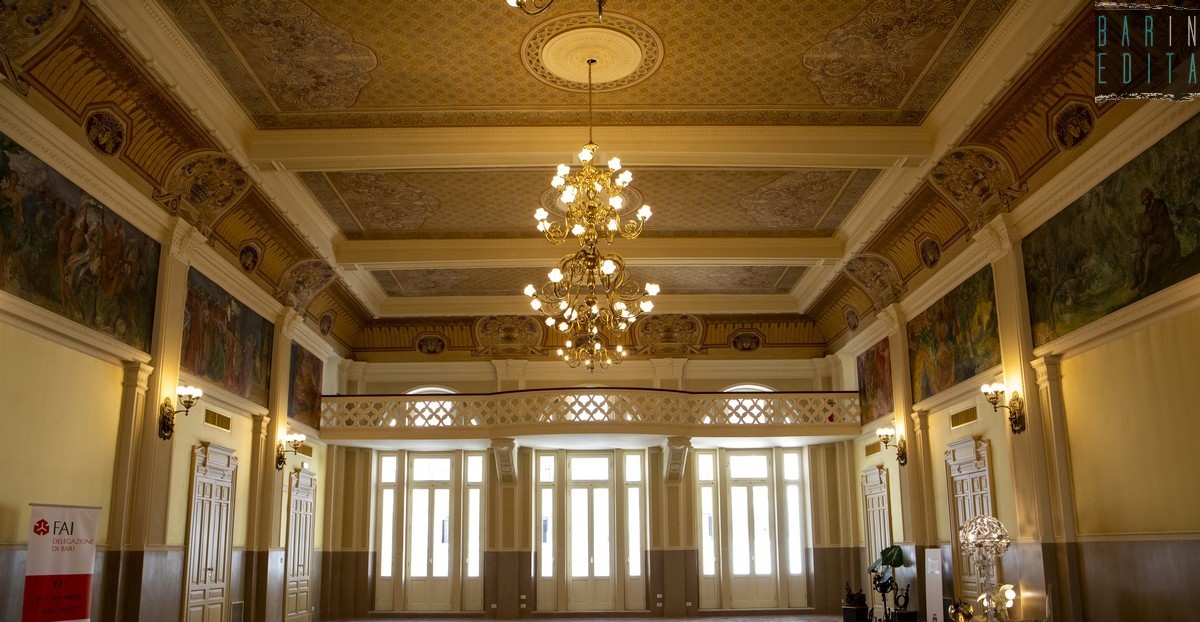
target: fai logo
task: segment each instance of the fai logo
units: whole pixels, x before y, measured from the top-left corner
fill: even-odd
[[[33,528],[34,533],[40,536],[48,535],[50,529],[49,525],[46,520],[42,519],[36,522]]]

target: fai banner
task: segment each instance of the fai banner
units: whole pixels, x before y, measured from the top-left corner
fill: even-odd
[[[99,508],[32,504],[32,514],[27,557],[22,622],[90,621],[91,592],[99,512]]]

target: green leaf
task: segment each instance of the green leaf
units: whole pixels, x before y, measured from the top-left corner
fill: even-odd
[[[891,567],[901,567],[905,565],[902,547],[893,545],[882,550],[880,556],[880,561],[884,564]]]

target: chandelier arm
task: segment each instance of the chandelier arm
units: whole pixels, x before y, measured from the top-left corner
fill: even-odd
[[[546,11],[553,4],[554,0],[518,0],[516,6],[528,15],[538,15]],[[602,5],[600,9],[602,12]]]

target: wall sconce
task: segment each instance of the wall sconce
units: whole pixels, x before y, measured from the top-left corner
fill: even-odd
[[[987,400],[993,407],[994,413],[1003,408],[1009,411],[1008,417],[1013,434],[1019,434],[1024,431],[1026,426],[1025,411],[1025,403],[1019,392],[1014,390],[1006,405],[1002,404],[1007,388],[1003,383],[984,384],[981,389]]]
[[[181,413],[188,415],[191,408],[195,406],[203,394],[201,389],[191,386],[177,386],[177,398],[182,410],[176,410],[170,397],[165,398],[160,407],[159,429],[158,433],[161,439],[168,440],[172,438],[175,426],[175,415]]]
[[[304,442],[306,438],[304,434],[287,434],[277,443],[276,460],[275,466],[277,470],[282,470],[286,464],[286,453],[297,454],[300,447]]]
[[[895,428],[891,426],[887,426],[876,429],[876,433],[880,441],[885,448],[889,447],[893,440],[896,439],[897,462],[902,466],[907,465],[907,453],[905,436],[901,435],[897,438]]]

